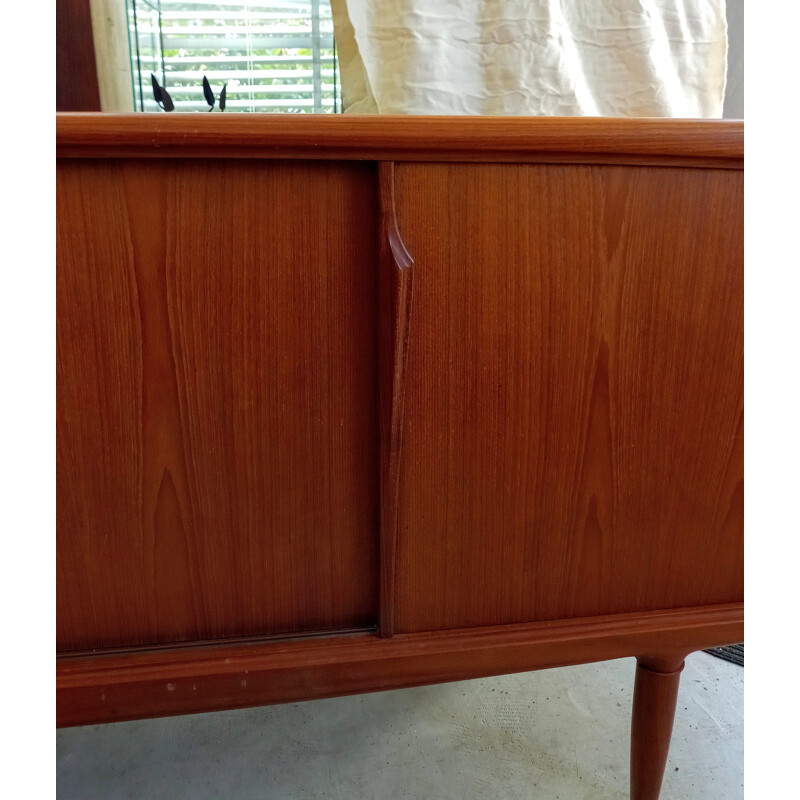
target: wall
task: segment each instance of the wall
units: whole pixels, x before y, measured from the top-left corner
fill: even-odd
[[[728,37],[729,41],[728,60],[728,74],[723,116],[727,118],[744,118],[744,89],[743,85],[744,61],[744,21],[743,0],[727,0]]]

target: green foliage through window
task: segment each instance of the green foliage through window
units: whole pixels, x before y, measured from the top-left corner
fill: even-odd
[[[151,72],[168,92],[177,112],[210,110],[203,92],[203,75],[216,94],[226,85],[226,112],[337,113],[341,111],[341,93],[329,0],[263,0],[247,3],[224,0],[185,2],[174,0],[127,0],[135,108],[139,111],[161,111],[151,87]]]

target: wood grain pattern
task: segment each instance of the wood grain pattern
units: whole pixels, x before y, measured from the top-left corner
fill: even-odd
[[[377,617],[378,422],[377,415],[377,240],[362,231],[377,227],[374,165],[306,163],[66,161],[58,164],[58,648],[69,650],[375,625]]]
[[[100,112],[101,108],[91,14],[90,0],[58,0],[56,6],[56,110],[60,112]]]
[[[369,116],[338,115],[174,114],[152,115],[65,114],[57,116],[57,152],[64,157],[130,157],[281,158],[365,159],[379,161],[480,161],[656,164],[742,169],[743,152],[743,122],[725,120],[629,119],[605,118]]]
[[[380,565],[380,602],[379,629],[382,636],[389,637],[394,634],[396,590],[396,553],[399,513],[399,487],[408,350],[413,294],[413,260],[406,248],[397,225],[395,202],[394,166],[391,161],[379,164],[381,261],[379,283],[380,303],[380,349],[381,494]]]
[[[387,639],[371,634],[281,642],[194,647],[170,651],[59,659],[57,671],[57,721],[60,726],[89,724],[296,701],[468,679],[632,656],[651,650],[683,654],[700,648],[741,641],[743,634],[743,605],[736,605],[455,631],[397,635]]]
[[[309,118],[210,115],[68,116],[58,117],[58,274],[58,725],[75,725],[311,699],[633,656],[639,659],[633,718],[632,797],[656,798],[669,740],[679,664],[690,651],[743,640],[742,127],[740,123],[640,120]]]
[[[742,523],[742,174],[733,171],[580,166],[397,164],[396,191],[399,227],[415,261],[415,294],[406,391],[397,568],[397,631],[406,632],[532,621],[739,601],[743,592]]]

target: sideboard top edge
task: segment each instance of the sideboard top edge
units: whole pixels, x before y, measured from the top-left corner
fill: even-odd
[[[248,115],[56,113],[56,138],[58,158],[204,157],[295,158],[365,160],[430,161],[445,160],[494,161],[563,160],[612,163],[629,159],[646,163],[701,162],[703,166],[738,166],[744,151],[744,122],[737,120],[687,120],[667,118],[459,117],[454,116]]]

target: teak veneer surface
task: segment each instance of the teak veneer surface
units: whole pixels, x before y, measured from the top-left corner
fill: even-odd
[[[363,234],[378,225],[374,165],[307,162],[65,160],[58,165],[57,382],[58,648],[70,650],[375,625],[377,618],[378,421],[377,396],[377,237]]]
[[[743,367],[742,172],[728,170],[571,165],[413,164],[395,166],[396,224],[414,261],[414,290],[407,359],[396,544],[396,631],[401,632],[489,625],[740,601],[743,582]]]
[[[83,724],[332,696],[635,655],[643,670],[672,676],[691,650],[743,641],[742,123],[729,121],[222,115],[64,115],[57,116],[57,429],[59,724]],[[633,784],[637,800],[653,800],[660,785],[677,679],[641,675],[637,685]]]

